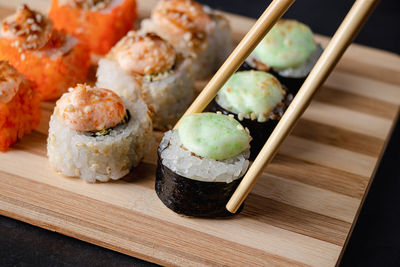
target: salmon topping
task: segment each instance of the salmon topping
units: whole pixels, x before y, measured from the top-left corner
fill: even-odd
[[[156,22],[156,24],[166,26],[172,35],[182,36],[186,41],[193,40],[197,40],[199,41],[204,40],[211,29],[212,21],[209,15],[206,13],[201,5],[191,0],[161,0],[152,13],[152,20]]]

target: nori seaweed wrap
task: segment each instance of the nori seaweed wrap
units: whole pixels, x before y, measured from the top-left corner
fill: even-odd
[[[158,148],[158,164],[156,174],[155,190],[161,201],[170,209],[179,214],[187,216],[215,218],[226,217],[235,215],[226,210],[225,206],[241,181],[249,165],[249,144],[251,137],[241,124],[231,117],[225,115],[212,113],[202,113],[185,116],[178,130],[169,131],[164,136]]]

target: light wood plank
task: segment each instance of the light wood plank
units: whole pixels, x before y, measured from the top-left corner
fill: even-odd
[[[396,105],[400,105],[400,86],[392,84],[370,77],[364,77],[347,73],[342,71],[334,71],[331,75],[327,80],[325,84],[329,87],[338,89],[355,94],[368,97],[373,98],[390,103]]]
[[[332,126],[377,138],[385,140],[393,122],[390,120],[351,110],[350,108],[344,108],[337,106],[314,101],[313,101],[303,115],[302,118],[313,121],[326,124]]]

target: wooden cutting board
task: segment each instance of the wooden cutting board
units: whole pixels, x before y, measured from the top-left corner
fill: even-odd
[[[116,182],[89,184],[78,179],[62,177],[49,166],[46,156],[46,141],[49,117],[54,107],[54,103],[44,103],[42,121],[38,130],[25,137],[8,152],[0,155],[0,213],[4,215],[114,250],[150,261],[166,265],[284,265],[294,265],[333,266],[338,261],[366,193],[398,112],[400,101],[400,57],[394,54],[358,45],[352,45],[303,116],[293,132],[284,143],[274,161],[270,164],[250,195],[241,214],[233,218],[220,220],[184,218],[165,208],[153,190],[156,164],[156,147],[162,134],[155,132],[156,141],[152,150],[141,164],[124,179]],[[229,14],[234,31],[235,41],[239,40],[251,26],[254,20]],[[11,8],[21,1],[0,0],[0,16],[9,14]],[[140,16],[147,16],[155,1],[139,1]],[[48,8],[48,1],[28,1],[36,8],[44,9]],[[317,40],[323,44],[327,42],[327,38],[318,36]]]

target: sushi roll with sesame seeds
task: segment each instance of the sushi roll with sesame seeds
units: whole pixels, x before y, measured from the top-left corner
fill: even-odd
[[[158,148],[158,164],[156,174],[155,190],[159,198],[168,208],[181,215],[199,217],[225,217],[233,215],[224,208],[233,193],[236,189],[249,166],[249,144],[251,137],[241,124],[232,117],[226,115],[213,113],[198,113],[184,116],[177,130],[168,131],[164,136]]]
[[[269,71],[275,75],[282,83],[286,85],[291,93],[296,94],[319,58],[323,51],[322,47],[314,41],[311,29],[306,25],[294,20],[279,20],[276,24],[265,37],[246,60],[247,65],[254,69],[265,71]]]
[[[220,13],[191,0],[161,0],[153,10],[150,19],[143,20],[141,24],[142,31],[156,33],[168,41],[180,52],[190,56],[194,59],[194,66],[197,79],[203,79],[207,78],[216,71],[228,56],[232,50],[233,45],[230,26],[228,20]]]
[[[136,0],[53,0],[49,13],[49,16],[52,20],[56,29],[64,30],[68,33],[76,37],[88,46],[91,52],[96,55],[105,55],[127,32],[133,28],[134,22],[137,16],[136,5]]]
[[[76,39],[59,31],[53,30],[52,22],[46,17],[40,13],[29,9],[26,5],[22,5],[16,13],[4,19],[0,29],[0,60],[6,60],[29,79],[37,84],[37,90],[42,100],[46,100],[55,99],[61,96],[70,86],[74,86],[77,82],[81,82],[85,79],[89,69],[90,61],[88,51],[85,46]]]
[[[14,143],[24,135],[29,133],[38,126],[41,117],[40,106],[40,99],[37,93],[36,93],[34,84],[30,82],[6,61],[0,61],[0,151],[5,152],[8,147]]]
[[[242,125],[248,129],[253,138],[251,142],[251,152],[250,159],[253,160],[260,151],[277,124],[293,98],[273,75],[265,72],[252,70],[248,71],[240,71],[235,73],[225,84],[218,93],[207,109],[214,112],[220,112],[234,117],[242,123]]]
[[[171,128],[184,112],[193,100],[194,96],[194,75],[192,67],[192,60],[175,51],[173,46],[154,33],[140,33],[132,31],[115,46],[105,58],[100,60],[97,72],[97,86],[111,89],[121,96],[128,100],[139,91],[143,99],[153,113],[152,118],[156,129],[163,130]]]
[[[152,141],[152,124],[147,107],[138,95],[136,101],[125,101],[112,91],[100,88],[94,88],[84,85],[78,85],[58,100],[50,121],[49,133],[47,143],[47,152],[50,163],[60,172],[67,176],[79,177],[88,182],[116,180],[128,174],[130,170],[140,162]]]

